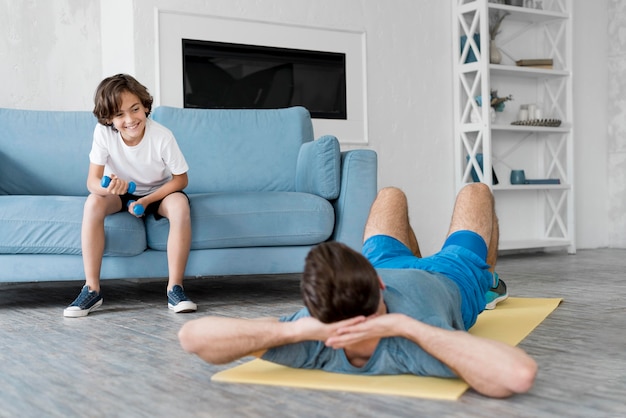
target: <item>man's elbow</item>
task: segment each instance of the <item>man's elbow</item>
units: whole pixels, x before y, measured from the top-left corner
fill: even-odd
[[[538,366],[535,360],[529,357],[528,357],[524,363],[517,368],[516,373],[515,379],[513,379],[513,385],[511,389],[514,393],[525,393],[529,391],[532,387],[534,383],[538,370]]]
[[[196,354],[198,349],[197,340],[192,329],[193,327],[191,323],[192,322],[188,322],[182,326],[178,333],[178,337],[180,344],[184,351],[189,353]]]
[[[506,383],[498,390],[494,390],[494,392],[489,394],[489,396],[501,398],[505,398],[517,394],[521,394],[530,391],[534,383],[538,369],[537,363],[531,358],[527,357],[523,363],[516,366],[514,371],[509,376]]]

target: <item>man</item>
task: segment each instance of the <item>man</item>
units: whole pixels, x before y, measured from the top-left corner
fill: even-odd
[[[223,364],[248,355],[256,355],[270,361],[294,367],[322,369],[333,372],[363,374],[409,374],[462,378],[475,390],[487,396],[504,397],[529,391],[538,370],[535,361],[519,348],[471,335],[467,332],[486,305],[486,293],[492,291],[499,298],[506,298],[506,291],[494,271],[497,254],[498,230],[493,197],[489,188],[480,182],[464,186],[458,194],[447,239],[441,251],[429,257],[421,258],[417,241],[409,223],[406,196],[397,188],[382,189],[372,206],[364,232],[363,255],[339,243],[324,243],[314,248],[307,257],[302,282],[302,291],[305,308],[288,318],[255,320],[207,317],[188,322],[178,333],[182,347],[210,363]]]

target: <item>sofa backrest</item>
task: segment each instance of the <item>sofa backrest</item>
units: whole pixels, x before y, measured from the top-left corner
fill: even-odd
[[[195,193],[230,191],[294,191],[296,187],[296,166],[301,145],[313,140],[313,129],[308,111],[301,107],[273,110],[215,110],[156,107],[150,117],[172,130],[190,166],[188,192]],[[47,111],[6,109],[0,108],[0,195],[56,195],[79,196],[87,195],[86,182],[93,134],[97,121],[90,111]]]
[[[296,166],[301,145],[314,139],[312,125],[309,113],[305,108],[300,107],[272,110],[234,110],[184,109],[160,106],[153,110],[152,118],[172,131],[190,167],[189,174],[189,183],[186,193],[234,191],[294,191],[296,186]]]
[[[87,194],[86,182],[89,163],[88,155],[91,148],[94,128],[98,120],[89,111],[43,111],[8,109],[0,108],[0,194],[21,195],[54,195],[81,196]]]

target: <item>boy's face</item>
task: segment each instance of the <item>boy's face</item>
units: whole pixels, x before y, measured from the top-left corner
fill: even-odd
[[[136,95],[126,91],[121,94],[121,103],[119,111],[113,118],[111,122],[115,128],[119,131],[126,144],[131,146],[136,145],[141,141],[144,135],[147,117],[146,116],[147,110]]]

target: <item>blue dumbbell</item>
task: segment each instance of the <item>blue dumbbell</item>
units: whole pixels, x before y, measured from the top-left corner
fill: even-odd
[[[109,186],[111,179],[109,176],[103,176],[101,181],[101,185],[103,188],[107,188]],[[136,185],[135,183],[131,181],[128,186],[127,193],[131,193],[132,195],[136,189]]]
[[[136,204],[133,209],[133,213],[137,216],[141,216],[144,214],[145,208],[140,204]],[[131,203],[135,202],[135,200],[129,200],[127,204],[127,208]]]
[[[143,216],[145,209],[142,204],[136,204],[133,209],[133,213],[137,216]],[[109,176],[103,176],[101,182],[101,186],[105,188],[109,186],[111,179]],[[133,181],[129,182],[129,183],[127,192],[132,194],[136,189],[136,185]],[[136,201],[134,200],[128,200],[127,206]]]

